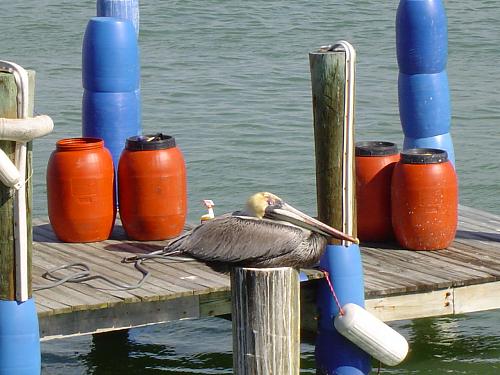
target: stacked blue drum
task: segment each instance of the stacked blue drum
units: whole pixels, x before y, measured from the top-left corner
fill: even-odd
[[[82,103],[82,133],[84,137],[91,137],[102,138],[106,146],[112,155],[114,164],[116,168],[127,138],[138,135],[141,131],[140,90],[140,78],[139,55],[136,30],[130,20],[111,17],[94,17],[89,21],[84,36],[82,54],[82,79],[84,91]]]
[[[434,148],[446,150],[451,161],[455,163],[453,143],[450,134],[451,118],[450,99],[446,67],[448,46],[447,37],[447,21],[445,9],[441,0],[401,0],[397,11],[396,22],[396,32],[397,56],[400,74],[398,82],[399,104],[400,119],[405,137],[403,148]]]

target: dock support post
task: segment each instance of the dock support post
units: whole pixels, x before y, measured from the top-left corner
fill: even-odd
[[[22,189],[26,188],[27,253],[28,289],[28,300],[20,302],[16,301],[16,271],[14,217],[14,193],[12,188],[7,187],[0,183],[0,375],[14,374],[19,375],[33,375],[40,374],[41,368],[38,320],[35,305],[32,298],[31,277],[32,227],[31,219],[32,195],[32,180],[28,177],[32,176],[32,141],[27,144],[26,177],[27,181],[22,181]],[[0,117],[7,118],[18,118],[17,98],[18,92],[13,74],[7,73],[0,73]],[[35,72],[29,70],[28,74],[29,84],[29,99],[28,112],[32,114],[33,108]],[[15,142],[0,140],[0,147],[14,162]]]
[[[300,298],[299,271],[293,268],[284,267],[282,268],[235,268],[231,274],[231,285],[233,317],[233,366],[235,375],[267,375],[271,374],[290,375],[298,375],[300,371]]]
[[[355,237],[357,233],[356,224],[354,162],[354,74],[355,52],[349,43],[342,41],[335,45],[323,47],[309,54],[311,75],[315,141],[318,218],[325,223]],[[316,346],[317,374],[326,375],[334,374],[345,375],[358,375],[367,374],[371,371],[370,357],[364,352],[338,333],[333,326],[333,320],[340,311],[325,280],[319,285],[317,302],[319,314],[318,331]],[[320,268],[328,272],[341,305],[351,302],[364,307],[364,283],[359,245],[337,240],[331,240],[320,263]]]

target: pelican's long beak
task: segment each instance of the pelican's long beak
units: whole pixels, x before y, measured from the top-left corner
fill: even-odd
[[[272,218],[289,222],[296,225],[322,234],[342,240],[349,241],[356,244],[359,244],[359,240],[345,233],[327,225],[318,220],[313,218],[290,205],[282,201],[278,206],[269,206],[266,210],[266,215]]]

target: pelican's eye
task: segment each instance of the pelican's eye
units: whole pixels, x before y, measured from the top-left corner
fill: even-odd
[[[268,206],[274,206],[280,202],[280,199],[272,195],[265,195],[266,201]]]
[[[280,198],[273,196],[267,196],[266,199],[268,207],[282,207],[280,206],[284,203],[283,202]]]

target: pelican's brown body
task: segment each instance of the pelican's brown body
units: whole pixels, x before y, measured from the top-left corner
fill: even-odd
[[[165,254],[186,254],[215,266],[268,267],[304,267],[316,265],[325,250],[328,235],[354,242],[357,240],[306,215],[287,204],[278,197],[270,193],[257,193],[248,200],[245,212],[237,212],[220,216],[202,224],[173,241],[165,249]]]

